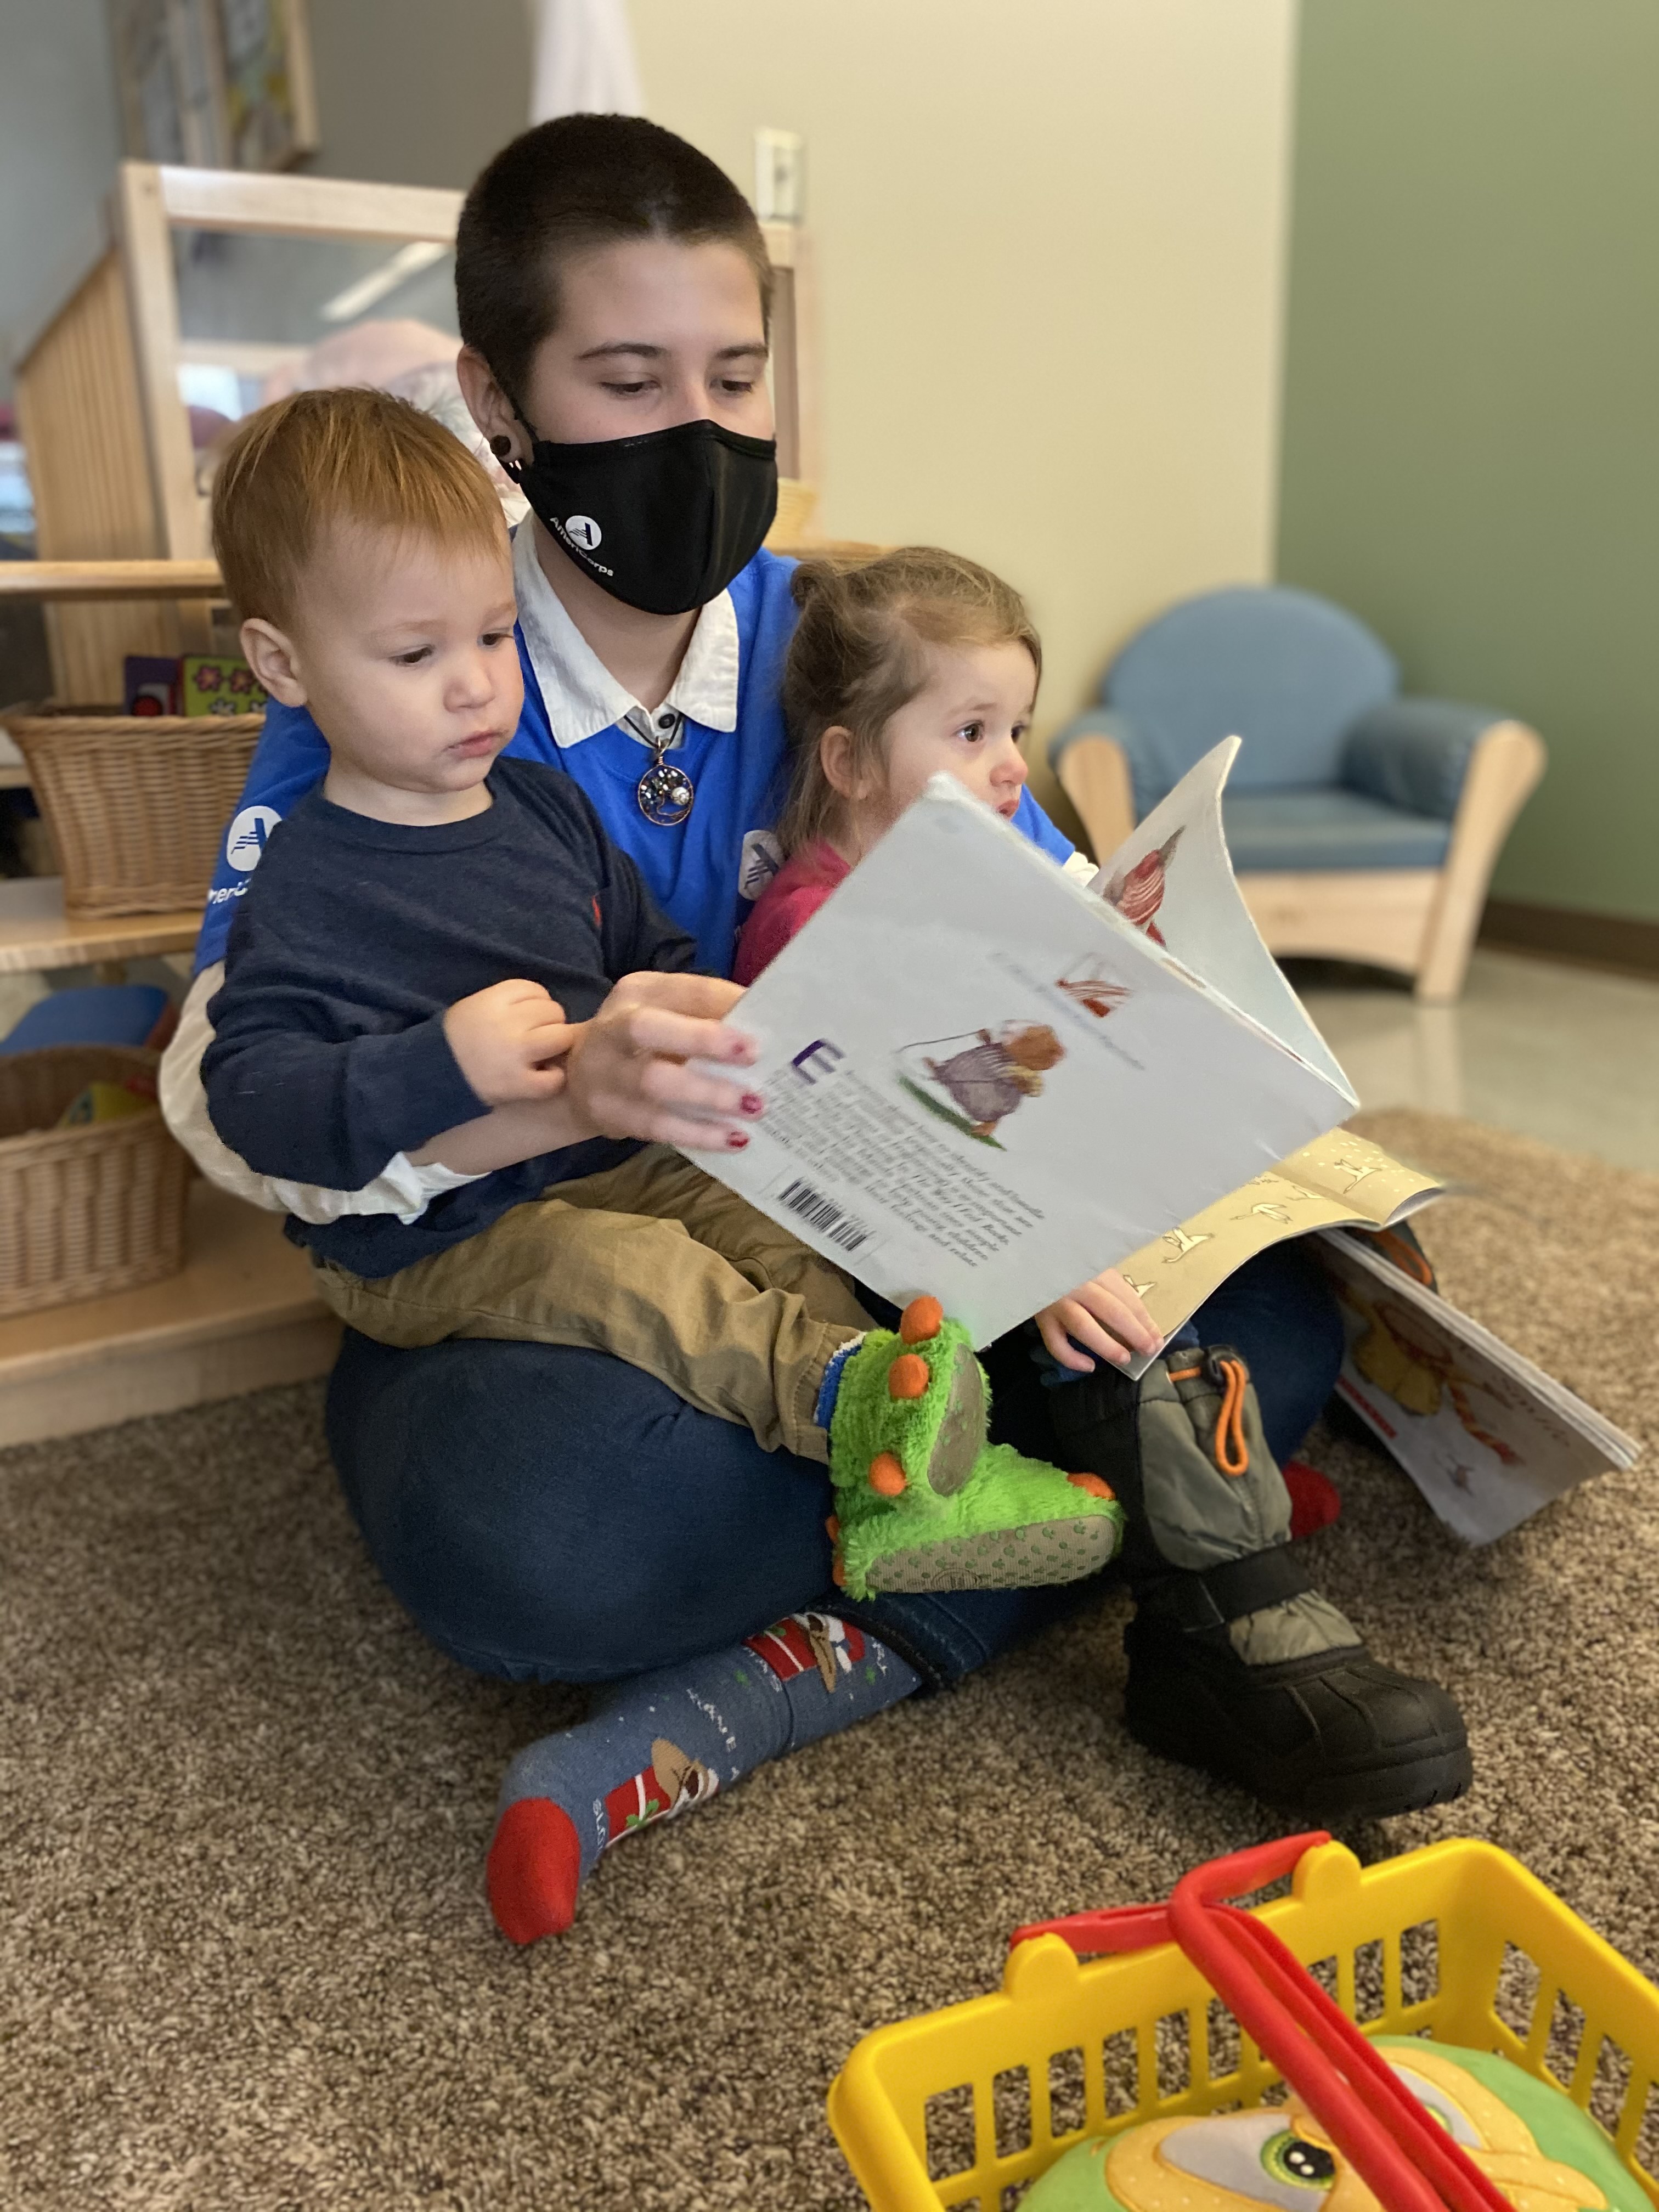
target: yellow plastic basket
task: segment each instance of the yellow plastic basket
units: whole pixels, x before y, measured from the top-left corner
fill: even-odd
[[[1176,1944],[1082,1963],[1060,1937],[1048,1934],[1018,1944],[1008,1959],[1001,1991],[874,2032],[856,2046],[829,2093],[830,2123],[874,2212],[940,2212],[940,2207],[1007,2212],[1029,2183],[1078,2141],[1151,2119],[1258,2102],[1279,2079]],[[1430,2035],[1440,2042],[1492,2051],[1562,2087],[1603,2127],[1626,2166],[1659,2204],[1659,1991],[1515,1860],[1489,1844],[1461,1839],[1440,1844],[1366,1868],[1337,1843],[1310,1849],[1297,1867],[1291,1893],[1260,1908],[1261,1917],[1367,2033]]]

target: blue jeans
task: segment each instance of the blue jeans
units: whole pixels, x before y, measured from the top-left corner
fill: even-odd
[[[329,1386],[327,1432],[344,1492],[384,1579],[432,1641],[469,1669],[520,1680],[596,1682],[666,1665],[728,1645],[787,1613],[821,1603],[859,1618],[936,1682],[950,1682],[1093,1596],[1103,1578],[1055,1589],[884,1597],[856,1607],[832,1590],[826,1522],[833,1500],[823,1467],[761,1449],[746,1429],[693,1410],[654,1379],[599,1352],[534,1344],[454,1340],[420,1351],[392,1350],[349,1333]],[[1343,1335],[1334,1302],[1316,1263],[1293,1243],[1272,1249],[1235,1275],[1197,1316],[1202,1342],[1234,1344],[1251,1368],[1274,1456],[1290,1457],[1329,1395],[1340,1362]],[[991,1348],[994,1435],[1050,1457],[1046,1391],[1022,1333]]]

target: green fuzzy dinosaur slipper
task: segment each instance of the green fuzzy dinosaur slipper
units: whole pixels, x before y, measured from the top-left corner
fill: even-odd
[[[945,1316],[938,1300],[921,1297],[906,1307],[897,1332],[872,1329],[846,1359],[841,1372],[830,1429],[830,1468],[838,1492],[872,1486],[878,1494],[895,1499],[916,1486],[943,1499],[963,1489],[987,1440],[989,1389],[965,1328]]]
[[[965,1329],[945,1317],[937,1300],[920,1297],[905,1309],[898,1332],[871,1331],[845,1363],[830,1422],[830,1470],[838,1504],[834,1522],[837,1580],[856,1598],[876,1589],[902,1591],[1034,1586],[1081,1578],[1109,1563],[1121,1541],[1123,1516],[1106,1483],[1093,1474],[1074,1475],[986,1441],[989,1389]]]

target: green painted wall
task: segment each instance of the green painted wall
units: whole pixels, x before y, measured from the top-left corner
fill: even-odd
[[[1519,822],[1492,888],[1503,896],[1659,920],[1659,6],[1652,0],[1304,0],[1297,116],[1279,550],[1281,576],[1345,602],[1374,626],[1401,658],[1408,689],[1494,703],[1536,724],[1552,751],[1549,775]]]

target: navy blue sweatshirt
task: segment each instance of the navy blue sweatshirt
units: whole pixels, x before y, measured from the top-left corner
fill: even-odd
[[[463,1076],[443,1030],[443,1014],[455,1001],[508,978],[542,983],[574,1023],[592,1017],[619,976],[641,969],[685,970],[694,963],[695,944],[653,903],[632,861],[609,842],[591,800],[568,775],[542,765],[501,758],[488,779],[493,804],[482,813],[441,828],[390,824],[343,810],[313,792],[272,832],[229,933],[224,984],[207,1010],[216,1034],[202,1063],[210,1115],[221,1138],[259,1175],[353,1191],[373,1181],[392,1158],[489,1110]],[[541,1156],[434,1198],[413,1224],[390,1215],[352,1216],[324,1226],[289,1220],[293,1240],[363,1276],[380,1277],[478,1233],[503,1212],[558,1181],[602,1171],[638,1147],[601,1138]]]

